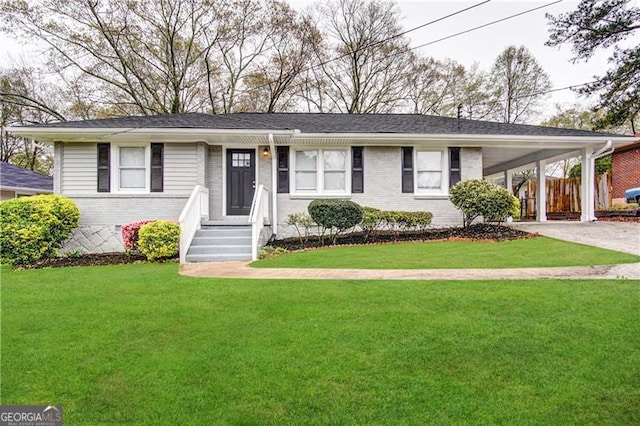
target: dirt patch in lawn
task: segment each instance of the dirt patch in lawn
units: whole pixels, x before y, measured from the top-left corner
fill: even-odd
[[[467,240],[476,241],[480,240],[491,241],[500,241],[529,238],[537,235],[505,226],[485,224],[478,224],[465,228],[450,228],[428,229],[420,231],[402,232],[379,231],[368,235],[362,232],[358,232],[342,235],[337,238],[335,245],[357,245],[415,241],[454,240]],[[308,248],[314,248],[333,245],[329,238],[325,236],[324,245],[318,236],[310,236],[301,242],[299,238],[294,237],[290,238],[274,240],[268,243],[268,246],[279,247],[292,251]]]

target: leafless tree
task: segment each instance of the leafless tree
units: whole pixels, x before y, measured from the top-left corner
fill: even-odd
[[[540,111],[541,102],[545,97],[545,92],[551,88],[550,78],[529,50],[523,46],[509,46],[498,56],[491,70],[491,80],[493,84],[499,91],[498,95],[500,106],[497,110],[496,118],[505,123],[525,123],[534,118]]]
[[[319,83],[327,88],[321,94],[326,99],[323,104],[333,104],[338,111],[348,113],[379,113],[392,111],[404,104],[412,56],[408,49],[408,39],[396,36],[401,30],[397,5],[391,1],[379,0],[334,0],[316,5],[316,11],[320,28],[326,32],[327,46],[316,46],[317,66],[322,72]]]

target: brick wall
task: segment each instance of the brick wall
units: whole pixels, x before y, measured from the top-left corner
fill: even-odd
[[[640,187],[640,141],[636,143],[619,148],[612,154],[612,198],[624,198],[624,191],[629,188]]]

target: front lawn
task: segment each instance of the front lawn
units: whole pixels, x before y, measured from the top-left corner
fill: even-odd
[[[267,281],[200,279],[178,276],[175,263],[11,271],[2,269],[1,404],[62,404],[65,424],[586,424],[639,424],[640,418],[640,333],[638,325],[640,281],[449,281],[445,282],[325,281]]]
[[[321,249],[290,253],[277,257],[260,260],[252,263],[253,267],[280,268],[395,269],[506,268],[602,265],[640,262],[640,256],[557,240],[545,237],[495,242],[471,241],[455,241],[421,242],[341,247],[330,247]]]

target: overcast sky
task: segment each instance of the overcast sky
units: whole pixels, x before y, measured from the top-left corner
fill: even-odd
[[[499,53],[509,44],[524,45],[530,50],[550,76],[554,88],[584,83],[604,74],[608,66],[607,61],[610,52],[602,51],[587,62],[571,63],[572,53],[569,46],[554,48],[543,45],[548,38],[548,27],[545,13],[558,14],[576,9],[578,1],[566,1],[459,36],[424,47],[417,50],[422,56],[431,56],[437,59],[452,58],[468,66],[477,61],[482,69],[488,70]],[[489,3],[408,34],[412,47],[426,43],[533,8],[554,2],[554,0],[542,1],[512,0],[494,0]],[[413,0],[397,2],[401,10],[403,28],[409,29],[483,1],[445,1]],[[36,53],[32,46],[21,46],[0,34],[0,66],[7,66],[23,58],[33,57]],[[570,105],[576,102],[588,103],[569,90],[552,93],[548,98],[545,116],[553,115],[556,103]],[[312,2],[305,0],[287,0],[298,10],[308,6]],[[640,35],[630,42],[640,44]],[[640,0],[633,0],[633,4],[638,5]]]

